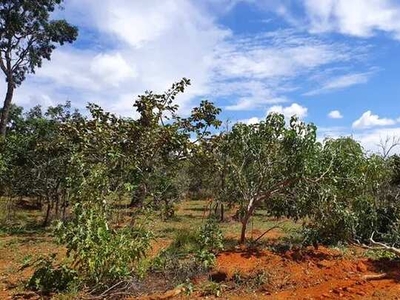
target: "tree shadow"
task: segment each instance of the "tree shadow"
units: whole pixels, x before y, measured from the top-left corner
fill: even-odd
[[[371,271],[378,273],[383,273],[387,275],[382,278],[383,279],[390,279],[396,282],[396,283],[400,283],[400,259],[396,259],[382,258],[383,259],[375,260],[369,260],[366,264],[368,265],[368,269]]]
[[[48,227],[44,227],[42,223],[40,222],[32,221],[23,225],[15,226],[8,226],[4,225],[0,226],[0,234],[2,234],[12,236],[30,236],[36,234],[43,234],[50,231]]]

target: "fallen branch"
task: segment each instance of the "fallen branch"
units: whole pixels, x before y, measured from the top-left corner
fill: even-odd
[[[388,274],[386,273],[382,273],[384,274],[378,274],[368,275],[364,275],[362,278],[362,279],[367,281],[372,280],[378,280],[388,278]]]
[[[374,248],[380,250],[384,250],[392,253],[398,255],[396,256],[400,256],[400,249],[396,248],[392,246],[389,246],[383,243],[374,241],[373,237],[375,232],[373,232],[370,238],[370,240],[371,244],[375,246]]]
[[[254,244],[255,243],[261,239],[263,237],[269,232],[273,230],[278,228],[281,229],[283,228],[280,225],[286,222],[287,221],[283,221],[274,226],[270,228],[263,233],[257,238],[254,240]]]
[[[112,286],[108,289],[99,295],[101,297],[105,295],[111,291],[111,290],[115,289],[115,288],[125,282],[123,281],[121,281]]]
[[[373,238],[375,232],[373,232],[369,240],[371,245],[366,245],[357,240],[355,241],[357,242],[351,242],[352,245],[360,247],[364,249],[366,249],[376,251],[386,251],[395,254],[395,255],[400,257],[400,249],[386,244],[381,242],[376,242]]]

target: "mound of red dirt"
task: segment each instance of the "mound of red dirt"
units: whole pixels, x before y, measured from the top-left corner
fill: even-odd
[[[276,254],[266,250],[259,251],[255,250],[245,250],[234,252],[226,252],[219,254],[215,272],[226,275],[227,280],[231,279],[236,274],[240,274],[245,277],[252,273],[261,271],[268,275],[268,280],[256,294],[252,294],[251,298],[259,297],[265,299],[396,299],[400,299],[400,262],[385,260],[376,261],[367,259],[345,259],[340,252],[321,247],[318,251],[312,248],[303,250],[289,251],[282,254]],[[241,298],[245,297],[239,290],[239,296],[227,295],[229,299]],[[370,275],[380,275],[379,278]]]

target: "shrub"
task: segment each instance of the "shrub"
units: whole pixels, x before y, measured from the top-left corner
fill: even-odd
[[[98,208],[77,204],[75,207],[75,218],[72,222],[65,224],[60,222],[57,228],[57,233],[60,242],[64,243],[67,248],[67,256],[72,257],[74,267],[83,280],[95,285],[111,283],[131,275],[135,263],[145,256],[146,252],[150,247],[150,242],[152,234],[139,227],[127,228],[117,231],[110,228],[107,221],[106,213],[104,208]]]
[[[207,271],[214,264],[217,251],[222,250],[223,246],[222,242],[223,238],[222,233],[215,219],[209,218],[197,231],[181,230],[176,234],[175,239],[171,245],[160,253],[152,262],[151,270],[162,273],[171,280],[177,283],[182,283],[187,279],[199,274]]]
[[[27,284],[28,288],[40,291],[44,293],[55,292],[61,292],[67,290],[73,282],[77,281],[77,273],[72,269],[66,266],[67,265],[54,266],[54,262],[55,254],[49,258],[42,258],[37,261],[35,265],[36,269],[34,273]]]
[[[219,227],[218,223],[215,218],[211,217],[207,219],[207,220],[201,228],[200,227],[198,238],[198,242],[201,249],[205,249],[212,252],[222,250],[223,248],[223,237],[221,229]]]

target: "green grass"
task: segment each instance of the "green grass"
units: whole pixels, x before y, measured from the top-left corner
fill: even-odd
[[[0,198],[0,236],[3,235],[30,235],[39,234],[44,232],[47,230],[41,226],[41,221],[43,217],[43,212],[39,210],[26,210],[16,207],[15,203],[11,203],[16,199],[11,200],[3,198]]]

